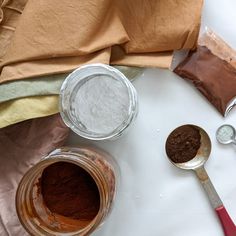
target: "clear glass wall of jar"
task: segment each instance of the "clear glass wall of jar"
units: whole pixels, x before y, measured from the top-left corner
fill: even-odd
[[[24,227],[30,235],[45,236],[61,235],[74,236],[82,236],[91,234],[98,226],[102,224],[111,211],[114,201],[114,199],[119,180],[119,168],[113,158],[108,154],[98,149],[92,148],[62,147],[64,148],[57,149],[44,158],[26,173],[19,184],[16,196],[16,208],[19,219]],[[49,209],[44,204],[42,195],[40,192],[40,180],[43,170],[50,165],[57,162],[68,162],[79,166],[88,172],[94,180],[98,187],[100,199],[100,205],[98,213],[94,219],[86,225],[82,226],[78,222],[77,220],[55,215],[51,213]]]
[[[136,90],[130,81],[126,77],[126,76],[117,69],[111,66],[103,64],[98,63],[94,64],[85,65],[80,67],[74,71],[66,78],[61,87],[60,94],[60,101],[59,103],[60,113],[64,123],[76,133],[82,137],[92,140],[102,140],[115,139],[119,137],[126,132],[131,125],[134,121],[138,113],[138,98]],[[81,121],[80,117],[80,113],[76,112],[77,105],[76,103],[77,99],[77,95],[81,93],[81,88],[90,81],[95,79],[96,81],[103,80],[98,76],[102,76],[114,82],[114,87],[118,82],[121,89],[123,87],[122,91],[125,89],[129,99],[126,104],[126,109],[123,108],[123,111],[127,109],[127,113],[124,119],[120,125],[113,130],[107,133],[99,132],[92,130],[88,129],[85,124]],[[113,99],[114,101],[121,98],[114,97]],[[102,100],[99,96],[96,100]],[[111,113],[108,117],[112,117]],[[91,93],[95,91],[92,89]],[[122,109],[120,112],[122,113]]]

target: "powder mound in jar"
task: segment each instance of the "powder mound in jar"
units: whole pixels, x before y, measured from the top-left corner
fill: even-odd
[[[97,133],[106,134],[110,133],[120,126],[127,118],[129,113],[129,95],[127,87],[120,81],[114,78],[104,75],[100,75],[91,78],[80,87],[75,98],[75,115],[87,130]]]
[[[177,128],[173,131],[171,133],[167,139],[166,144],[166,151],[168,156],[173,162],[178,163],[183,163],[188,161],[194,158],[196,155],[200,147],[201,143],[201,136],[199,130],[193,126],[189,125],[185,125]]]
[[[87,220],[92,221],[97,214],[99,210],[100,202],[99,192],[96,184],[92,177],[83,169],[75,164],[64,162],[58,162],[49,166],[43,171],[41,179],[41,192],[43,197],[44,203],[49,210],[53,213],[79,220]]]

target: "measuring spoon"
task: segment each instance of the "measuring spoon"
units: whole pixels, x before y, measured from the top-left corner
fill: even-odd
[[[217,129],[216,133],[216,137],[219,143],[220,142],[222,144],[228,144],[232,143],[236,145],[236,131],[234,127],[230,125],[226,124],[221,126]]]
[[[211,150],[211,143],[210,139],[208,135],[203,129],[199,127],[194,125],[189,125],[198,129],[200,133],[201,137],[201,144],[199,149],[195,157],[192,159],[186,162],[182,163],[176,163],[171,160],[170,157],[168,157],[171,163],[177,167],[187,170],[193,170],[198,178],[204,189],[207,194],[213,208],[217,214],[219,218],[223,228],[225,236],[236,236],[236,227],[226,210],[222,202],[211,181],[204,167],[205,162],[206,162],[209,157]]]

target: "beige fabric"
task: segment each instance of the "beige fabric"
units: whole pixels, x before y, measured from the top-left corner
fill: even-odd
[[[2,60],[2,58],[5,54],[7,50],[13,36],[15,29],[17,25],[22,12],[28,0],[17,0],[19,1],[13,0],[0,0],[0,7],[1,5],[0,14],[0,63]]]
[[[56,73],[61,73],[70,71],[82,64],[94,62],[99,62],[124,65],[166,67],[170,66],[172,55],[171,51],[175,49],[188,48],[194,48],[196,43],[199,29],[202,0],[131,0],[127,1],[123,0],[72,0],[68,2],[67,0],[28,0],[21,17],[12,18],[7,10],[6,6],[17,2],[21,7],[19,13],[26,0],[13,0],[2,2],[3,18],[1,29],[5,36],[3,28],[15,26],[16,28],[15,33],[6,39],[4,51],[1,55],[0,70],[1,68],[0,82],[11,80]],[[116,45],[119,49],[112,49]],[[11,18],[10,22],[4,19]]]
[[[51,59],[39,60],[35,60],[27,62],[16,63],[5,66],[2,71],[0,78],[0,83],[5,81],[9,81],[19,79],[40,76],[69,72],[81,65],[89,63],[95,63],[100,62],[105,64],[109,62],[110,54],[110,48],[108,48],[97,52],[86,55],[78,57],[63,57]]]
[[[112,49],[111,58],[111,63],[117,65],[123,65],[138,66],[142,65],[142,67],[154,67],[165,68],[169,67],[172,61],[172,57],[173,53],[172,52],[154,53],[142,53],[136,54],[138,53],[133,53],[125,54],[124,50],[118,46],[114,46]]]

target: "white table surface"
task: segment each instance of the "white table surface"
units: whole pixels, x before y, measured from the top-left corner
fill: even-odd
[[[236,221],[236,146],[231,145],[225,146],[218,144],[215,138],[215,131],[221,124],[228,123],[236,126],[236,109],[232,110],[227,118],[223,118],[194,87],[168,70],[154,69],[147,69],[142,76],[134,81],[139,97],[139,114],[133,126],[126,135],[115,141],[89,142],[71,133],[69,140],[70,144],[84,143],[99,146],[113,155],[119,163],[121,170],[121,185],[114,209],[106,222],[93,236],[223,236],[223,232],[217,217],[212,208],[200,184],[192,172],[180,170],[170,164],[165,153],[165,141],[170,131],[183,124],[190,123],[198,125],[204,128],[210,136],[212,141],[212,151],[211,156],[206,165],[208,173],[223,202],[235,223]],[[202,21],[202,27],[209,26],[232,46],[236,49],[236,0],[205,0]]]

